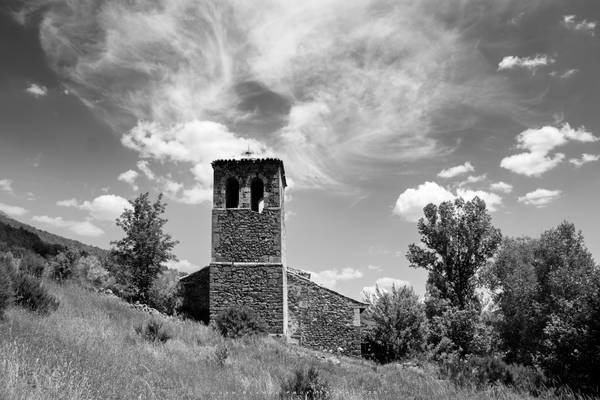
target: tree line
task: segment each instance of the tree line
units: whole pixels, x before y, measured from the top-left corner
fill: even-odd
[[[502,237],[500,230],[493,226],[484,201],[476,197],[471,202],[460,199],[426,206],[417,226],[422,244],[411,244],[406,255],[411,267],[425,269],[428,273],[425,298],[421,300],[410,287],[395,288],[390,292],[378,291],[365,317],[371,323],[365,333],[367,356],[383,363],[411,358],[433,360],[454,380],[480,384],[501,383],[524,387],[534,393],[544,387],[562,388],[589,393],[598,393],[600,378],[600,269],[585,245],[582,233],[571,223],[565,222],[541,234],[539,238],[518,238]]]

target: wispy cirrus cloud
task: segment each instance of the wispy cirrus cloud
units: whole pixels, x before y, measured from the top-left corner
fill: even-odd
[[[464,163],[464,164],[446,169],[441,170],[437,175],[439,177],[449,179],[447,178],[451,178],[471,172],[475,171],[473,165],[468,161]]]
[[[578,168],[588,163],[595,162],[600,160],[600,155],[596,154],[593,154],[583,153],[580,158],[573,158],[569,159],[569,162],[574,165]]]
[[[356,269],[347,267],[349,268],[337,269],[330,269],[317,272],[310,271],[312,280],[319,284],[329,288],[335,288],[340,281],[344,281],[357,279],[362,277],[363,273]]]
[[[14,191],[12,186],[13,182],[13,180],[4,178],[6,179],[0,179],[0,191],[3,191],[10,194],[14,194]]]
[[[565,15],[563,17],[562,24],[567,28],[571,30],[588,34],[591,36],[595,36],[595,30],[597,26],[597,21],[589,21],[585,19],[578,20],[576,15]]]
[[[380,179],[379,167],[441,154],[453,148],[443,135],[472,126],[477,120],[477,113],[498,114],[517,120],[529,111],[526,105],[500,75],[492,74],[472,35],[474,20],[480,30],[492,23],[505,23],[505,16],[513,9],[517,15],[526,7],[516,0],[487,3],[481,7],[472,7],[473,0],[451,0],[441,6],[434,0],[419,1],[359,0],[349,3],[341,0],[269,1],[258,5],[234,0],[224,1],[160,0],[151,3],[108,0],[99,4],[94,0],[24,0],[25,6],[34,11],[41,11],[40,40],[53,68],[64,79],[69,90],[124,135],[124,144],[145,156],[175,164],[183,157],[195,182],[181,191],[179,197],[196,203],[205,200],[208,164],[218,153],[201,156],[183,156],[178,132],[188,130],[195,136],[206,137],[206,128],[215,134],[213,144],[234,144],[235,152],[251,143],[255,149],[268,148],[284,159],[298,187],[332,186],[343,187],[358,175]],[[456,108],[474,109],[473,117],[465,119],[456,115]],[[449,18],[458,21],[453,27],[446,23]]]

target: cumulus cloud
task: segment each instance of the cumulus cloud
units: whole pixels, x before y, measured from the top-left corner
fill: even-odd
[[[24,90],[28,93],[37,98],[43,97],[47,95],[48,91],[47,87],[33,83],[32,83]]]
[[[546,126],[535,129],[528,129],[520,133],[517,137],[517,148],[527,150],[526,152],[506,157],[501,160],[500,166],[513,172],[528,176],[538,176],[554,168],[564,160],[565,156],[563,153],[549,154],[555,148],[565,144],[569,141],[588,142],[594,142],[600,140],[583,127],[575,129],[568,124],[563,124],[560,128],[552,126]]]
[[[25,208],[18,206],[9,205],[4,203],[0,203],[0,212],[2,212],[8,215],[13,216],[21,216],[27,213],[28,212]]]
[[[532,205],[536,207],[541,208],[546,206],[553,201],[560,197],[562,192],[559,190],[550,190],[538,188],[534,191],[528,193],[518,198],[518,201],[524,204],[528,205]]]
[[[3,191],[10,194],[14,194],[14,191],[12,187],[13,181],[14,180],[8,179],[1,179],[0,182],[0,191]]]
[[[153,181],[157,178],[150,168],[147,160],[139,160],[137,163],[137,167],[145,176],[148,180]]]
[[[403,287],[412,287],[411,283],[407,281],[399,279],[388,277],[384,277],[376,280],[375,284],[371,286],[365,286],[361,291],[361,298],[366,301],[371,301],[377,298],[378,290],[383,293],[391,292],[393,288],[399,289]]]
[[[402,217],[409,222],[416,222],[422,215],[422,211],[425,206],[430,203],[438,204],[444,201],[453,200],[455,197],[451,192],[434,182],[427,181],[416,188],[409,188],[399,195],[394,208],[393,213]]]
[[[498,71],[505,70],[509,70],[519,68],[526,69],[535,72],[538,68],[552,64],[555,62],[555,59],[551,58],[546,55],[539,54],[532,57],[528,57],[506,56],[499,62],[498,67]]]
[[[136,183],[136,180],[139,175],[138,172],[130,169],[131,170],[126,171],[122,173],[118,176],[118,180],[126,183],[130,185],[134,191],[138,191],[138,187]]]
[[[31,221],[37,222],[54,227],[59,228],[67,229],[76,234],[81,236],[94,237],[98,237],[103,235],[104,231],[100,228],[89,221],[82,221],[66,220],[61,217],[52,217],[44,215],[42,216],[33,216]]]
[[[341,270],[335,269],[326,270],[317,272],[310,271],[312,280],[321,285],[330,288],[336,288],[338,281],[344,281],[356,279],[363,277],[363,272],[353,268],[345,268]]]
[[[382,269],[382,267],[377,265],[369,264],[367,267],[368,270],[375,271],[381,271]]]
[[[587,34],[594,36],[595,34],[595,30],[597,25],[597,21],[587,21],[586,19],[578,20],[575,15],[565,15],[562,22],[565,27],[571,30]]]
[[[200,180],[180,195],[189,202],[202,201],[206,189],[205,176],[209,161],[219,156],[218,148],[247,149],[247,144],[268,148],[284,159],[299,187],[347,184],[358,176],[382,179],[380,165],[400,165],[406,161],[441,154],[452,148],[441,135],[466,129],[479,121],[476,117],[464,119],[456,110],[463,109],[520,119],[529,114],[527,99],[520,97],[504,78],[490,73],[488,63],[478,49],[473,29],[488,29],[491,23],[505,23],[507,10],[519,12],[531,7],[515,0],[492,2],[473,8],[471,0],[448,0],[442,7],[437,0],[409,1],[369,0],[345,1],[339,0],[275,1],[256,3],[227,0],[217,2],[192,0],[140,2],[81,0],[23,0],[40,21],[39,38],[51,66],[67,84],[69,91],[125,135],[123,144],[152,159],[190,163],[190,174]],[[195,157],[183,146],[192,138],[181,138],[188,129],[201,138],[207,138],[208,150]],[[130,131],[132,119],[141,123]]]
[[[75,199],[62,200],[57,202],[57,205],[67,207],[73,207],[88,211],[91,218],[102,221],[113,221],[122,214],[125,209],[131,208],[131,204],[123,197],[111,194],[107,194],[96,197],[91,201],[85,201],[81,204]]]
[[[446,169],[439,172],[437,176],[443,178],[452,178],[469,172],[473,172],[475,170],[472,164],[468,161],[464,163],[464,164]]]
[[[489,211],[493,212],[498,210],[502,202],[502,198],[495,193],[479,190],[473,190],[459,187],[454,193],[435,182],[428,181],[415,188],[411,188],[407,189],[399,195],[394,208],[392,212],[410,222],[416,222],[419,218],[423,216],[423,209],[427,204],[432,203],[438,205],[442,202],[451,200],[460,197],[468,201],[476,197],[484,200]]]
[[[490,186],[490,190],[503,193],[511,193],[513,189],[513,185],[503,182],[504,181],[501,181],[493,183]]]
[[[584,153],[579,159],[577,158],[573,158],[569,159],[569,162],[573,164],[578,168],[582,166],[587,163],[594,162],[600,160],[600,155],[599,155]]]
[[[191,263],[191,262],[186,259],[181,259],[177,261],[170,260],[165,265],[169,268],[178,270],[183,272],[190,273],[194,272],[200,269],[200,267]]]

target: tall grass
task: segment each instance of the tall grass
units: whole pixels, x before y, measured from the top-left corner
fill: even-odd
[[[195,322],[166,319],[162,322],[168,325],[173,338],[164,343],[147,341],[135,332],[135,328],[151,318],[113,297],[98,295],[76,286],[47,285],[60,302],[59,310],[47,316],[32,313],[17,307],[8,308],[4,322],[0,322],[0,399],[22,400],[78,399],[277,399],[283,384],[296,370],[315,364],[321,377],[329,383],[333,399],[530,399],[501,386],[482,391],[455,387],[446,381],[436,380],[431,374],[404,369],[393,365],[378,367],[367,361],[343,358],[341,364],[335,365],[319,357],[318,353],[285,345],[272,338],[224,339],[212,329]]]

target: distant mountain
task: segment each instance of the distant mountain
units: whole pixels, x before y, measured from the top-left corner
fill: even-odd
[[[51,253],[60,247],[65,248],[74,248],[102,258],[108,254],[108,250],[85,244],[75,240],[56,235],[21,222],[9,217],[0,211],[0,242],[4,242],[11,241],[15,244],[20,244],[17,242],[24,242],[20,246],[39,252],[36,248],[44,248],[44,251]]]

